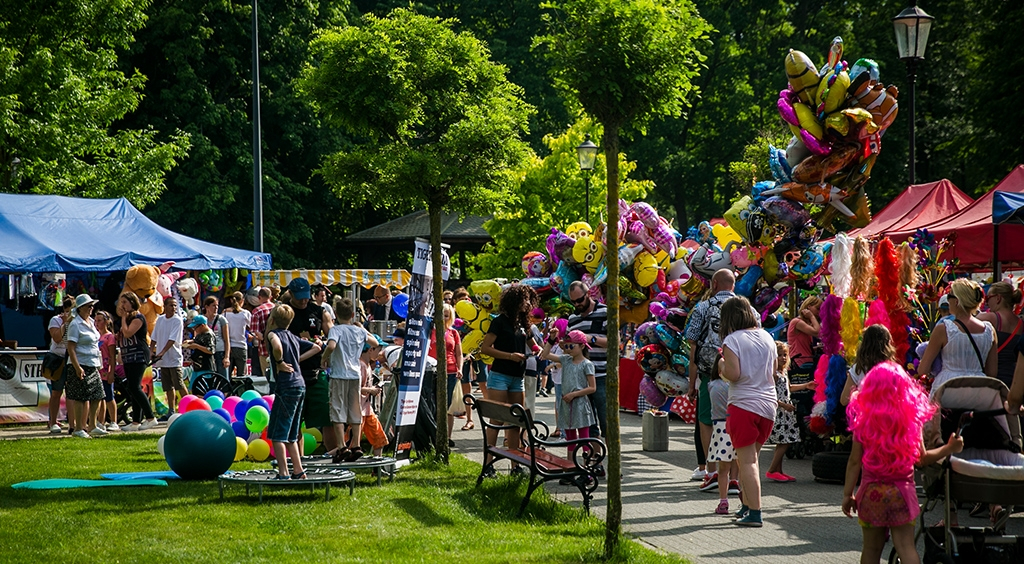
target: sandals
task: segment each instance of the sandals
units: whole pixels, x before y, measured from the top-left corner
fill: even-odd
[[[350,449],[345,456],[344,461],[345,463],[353,462],[357,460],[363,456],[363,452],[359,447],[354,449]]]
[[[287,475],[277,474],[273,479],[273,481],[288,480],[292,479],[291,478],[291,477]]]
[[[293,480],[303,480],[307,478],[306,472],[302,470],[302,472],[295,474],[291,474],[290,479]]]
[[[462,430],[471,430],[475,428],[474,422],[470,421],[468,421],[462,428]]]
[[[338,447],[332,457],[332,463],[336,464],[344,462],[348,454],[348,447]]]

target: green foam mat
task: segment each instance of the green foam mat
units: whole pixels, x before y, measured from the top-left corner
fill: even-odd
[[[30,481],[13,484],[11,487],[15,489],[33,489],[37,490],[60,489],[67,489],[101,487],[155,486],[167,486],[167,481],[156,479],[110,480],[63,479],[62,478]]]

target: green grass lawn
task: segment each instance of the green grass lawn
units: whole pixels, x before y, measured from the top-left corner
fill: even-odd
[[[400,471],[395,481],[378,488],[368,474],[359,474],[354,496],[348,496],[348,487],[333,487],[331,501],[325,501],[322,488],[314,495],[307,489],[266,490],[261,505],[254,494],[247,498],[241,485],[229,485],[221,502],[216,482],[169,482],[168,487],[103,488],[40,491],[9,488],[13,483],[46,478],[98,479],[101,473],[167,470],[166,463],[156,451],[155,435],[128,434],[89,441],[69,439],[0,441],[0,558],[4,561],[55,562],[349,562],[594,562],[603,555],[603,523],[578,509],[554,501],[541,491],[535,493],[523,519],[515,516],[525,488],[524,481],[508,477],[487,481],[479,490],[473,486],[480,466],[456,454],[448,467],[420,461]],[[653,552],[631,541],[624,541],[619,560],[633,562],[684,562],[678,558]],[[259,468],[267,464],[235,463],[233,470]]]

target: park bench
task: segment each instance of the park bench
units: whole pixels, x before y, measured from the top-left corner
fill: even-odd
[[[476,409],[483,434],[485,463],[477,480],[478,488],[486,475],[492,471],[495,460],[505,459],[529,469],[529,487],[519,509],[519,516],[523,514],[533,492],[548,480],[567,480],[577,487],[582,495],[584,508],[589,514],[590,502],[598,486],[599,468],[606,455],[606,447],[602,440],[595,438],[580,439],[568,441],[549,441],[547,426],[543,422],[533,421],[530,411],[518,404],[508,404],[477,398],[469,394],[463,397],[467,407]],[[521,429],[521,444],[517,447],[511,444],[506,447],[488,445],[487,430],[511,430],[517,428]],[[569,458],[557,455],[547,449],[565,449],[574,447]]]

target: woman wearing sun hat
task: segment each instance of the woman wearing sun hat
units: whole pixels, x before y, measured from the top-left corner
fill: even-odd
[[[69,364],[66,386],[67,398],[74,401],[70,419],[74,437],[91,438],[90,434],[86,429],[86,421],[95,421],[96,413],[104,398],[104,394],[100,374],[102,359],[99,346],[100,336],[91,316],[96,301],[87,294],[81,294],[75,298],[74,309],[75,315],[69,326],[66,339]],[[98,426],[91,433],[95,435],[106,435],[107,431]],[[87,410],[89,415],[87,420],[86,415]]]

